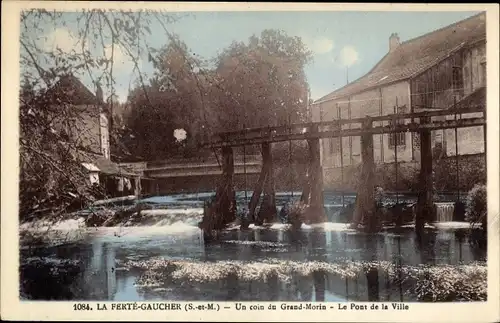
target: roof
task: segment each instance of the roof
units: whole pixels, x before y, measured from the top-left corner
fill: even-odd
[[[115,163],[110,160],[103,157],[97,157],[93,162],[99,169],[101,173],[107,174],[110,175],[122,175],[126,176],[137,175],[123,168],[119,167],[119,165]]]
[[[101,155],[81,150],[74,150],[70,152],[73,154],[74,158],[78,160],[88,171],[95,172],[95,169],[101,173],[108,175],[136,176],[140,175],[122,167]]]
[[[457,102],[455,107],[459,109],[460,109],[468,107],[481,107],[485,108],[486,104],[486,87],[481,87],[473,92],[469,95]]]
[[[314,103],[345,97],[362,92],[370,88],[378,87],[384,85],[411,78],[430,68],[443,59],[460,49],[471,45],[486,38],[486,17],[484,12],[451,25],[410,40],[403,42],[394,50],[386,54],[378,64],[370,71],[365,75],[341,88],[315,101]]]
[[[61,77],[59,81],[45,92],[44,99],[48,100],[52,104],[58,104],[65,103],[75,105],[94,105],[98,104],[97,98],[79,79],[72,75],[66,75]]]
[[[82,166],[86,169],[91,172],[98,172],[100,171],[98,167],[91,163],[82,163]]]

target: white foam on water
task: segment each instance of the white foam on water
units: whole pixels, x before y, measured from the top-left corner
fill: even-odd
[[[268,229],[275,230],[284,230],[290,227],[290,224],[280,223],[272,223],[271,225],[267,226],[258,226],[252,223],[252,224],[249,225],[248,229],[255,230],[264,230]]]
[[[199,215],[203,214],[203,208],[186,208],[182,209],[161,209],[143,210],[141,211],[141,215],[148,216],[153,216],[172,215],[177,215],[181,214],[186,215]]]
[[[188,208],[184,209],[163,209],[145,210],[141,212],[142,223],[149,223],[143,225],[148,226],[170,226],[175,225],[179,226],[183,224],[187,226],[196,226],[198,222],[202,220],[203,209],[199,208]]]
[[[313,226],[322,228],[326,231],[357,231],[349,228],[349,224],[347,223],[342,223],[328,222],[327,222],[319,224]]]
[[[284,247],[288,245],[283,243],[267,241],[258,241],[238,240],[222,240],[221,243],[229,244],[244,245],[254,245],[258,246],[277,247]]]
[[[290,226],[290,224],[282,223],[273,223],[270,227],[270,229],[279,230],[285,230],[289,228]]]
[[[198,283],[218,281],[234,276],[243,281],[263,280],[267,281],[274,276],[280,280],[289,281],[293,275],[308,276],[317,271],[322,271],[328,274],[334,274],[343,278],[348,277],[353,278],[369,269],[374,267],[386,273],[390,278],[398,279],[398,271],[407,278],[417,282],[422,281],[422,277],[431,276],[434,282],[439,283],[443,275],[447,275],[457,282],[474,277],[480,285],[481,292],[486,292],[487,267],[482,263],[474,263],[466,265],[414,266],[405,265],[400,267],[395,263],[387,261],[375,261],[371,262],[361,261],[344,261],[332,263],[317,261],[301,261],[269,259],[253,262],[235,260],[227,261],[207,262],[195,260],[180,260],[158,258],[142,261],[136,261],[130,260],[123,264],[126,269],[136,268],[144,271],[137,281],[137,285],[148,286],[164,286],[167,281],[188,281],[192,283]]]
[[[449,222],[441,222],[433,223],[433,227],[434,226],[439,229],[467,229],[471,227],[470,223],[466,222],[455,222],[451,221]]]
[[[309,225],[303,223],[301,226],[301,230],[308,230],[320,228],[326,231],[357,231],[349,228],[349,224],[347,223],[324,222],[324,223],[313,224]],[[264,229],[280,230],[280,231],[284,230],[288,230],[291,226],[290,224],[282,223],[273,223],[272,225],[267,227],[259,226],[252,224],[249,225],[249,229],[257,230]]]
[[[20,224],[19,229],[21,231],[69,231],[81,229],[85,228],[85,219],[81,216],[80,218],[63,220],[58,222],[53,222],[45,220],[39,220],[31,222],[28,222]]]

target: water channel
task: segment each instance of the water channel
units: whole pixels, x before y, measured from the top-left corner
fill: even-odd
[[[225,232],[219,242],[205,244],[197,224],[201,220],[203,203],[212,193],[153,197],[145,200],[157,208],[146,213],[143,225],[132,227],[82,228],[80,220],[68,221],[74,225],[56,227],[46,233],[46,240],[61,242],[36,246],[26,243],[21,246],[21,297],[33,300],[99,300],[122,301],[158,300],[273,301],[417,301],[418,297],[411,292],[412,282],[406,281],[398,269],[404,268],[408,272],[422,266],[459,266],[486,262],[486,248],[470,242],[467,223],[450,222],[449,207],[444,196],[441,220],[434,228],[426,228],[423,241],[416,241],[412,226],[386,230],[377,234],[364,234],[348,229],[338,216],[343,205],[354,201],[354,196],[342,196],[335,194],[325,194],[325,208],[329,222],[311,226],[303,225],[300,231],[291,231],[287,224],[276,223],[267,228],[251,226],[247,231],[233,230]],[[291,198],[291,193],[279,193],[276,204],[281,205]],[[59,275],[45,269],[50,262],[58,265]],[[246,202],[241,191],[237,196],[240,206]]]

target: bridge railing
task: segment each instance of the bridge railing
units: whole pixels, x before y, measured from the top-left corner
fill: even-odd
[[[401,113],[370,117],[346,119],[340,119],[329,121],[254,128],[250,128],[216,134],[211,141],[202,143],[203,147],[237,146],[247,144],[255,144],[263,142],[275,142],[293,140],[302,140],[312,138],[345,137],[350,136],[359,136],[368,132],[361,128],[363,123],[370,119],[372,122],[380,124],[367,131],[375,134],[401,132],[417,132],[425,128],[432,130],[475,126],[484,125],[484,107],[480,106],[471,107],[455,108],[442,110],[428,111],[409,113]],[[423,125],[419,123],[421,118],[432,118],[435,117],[450,117],[445,120],[436,120],[430,124]],[[311,129],[316,126],[319,131],[313,135]],[[476,117],[477,113],[482,113],[483,117]],[[384,122],[391,122],[391,125],[384,125]],[[349,130],[342,126],[350,125]],[[405,120],[402,124],[396,121]]]

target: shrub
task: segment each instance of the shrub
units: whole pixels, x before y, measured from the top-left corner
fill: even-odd
[[[302,202],[297,202],[290,206],[288,217],[288,221],[292,226],[292,227],[296,229],[300,228],[302,223],[304,223],[304,218],[307,206]]]
[[[474,224],[480,222],[484,230],[486,228],[487,208],[487,192],[486,185],[482,184],[476,184],[469,192],[467,196],[466,207],[466,220]]]

